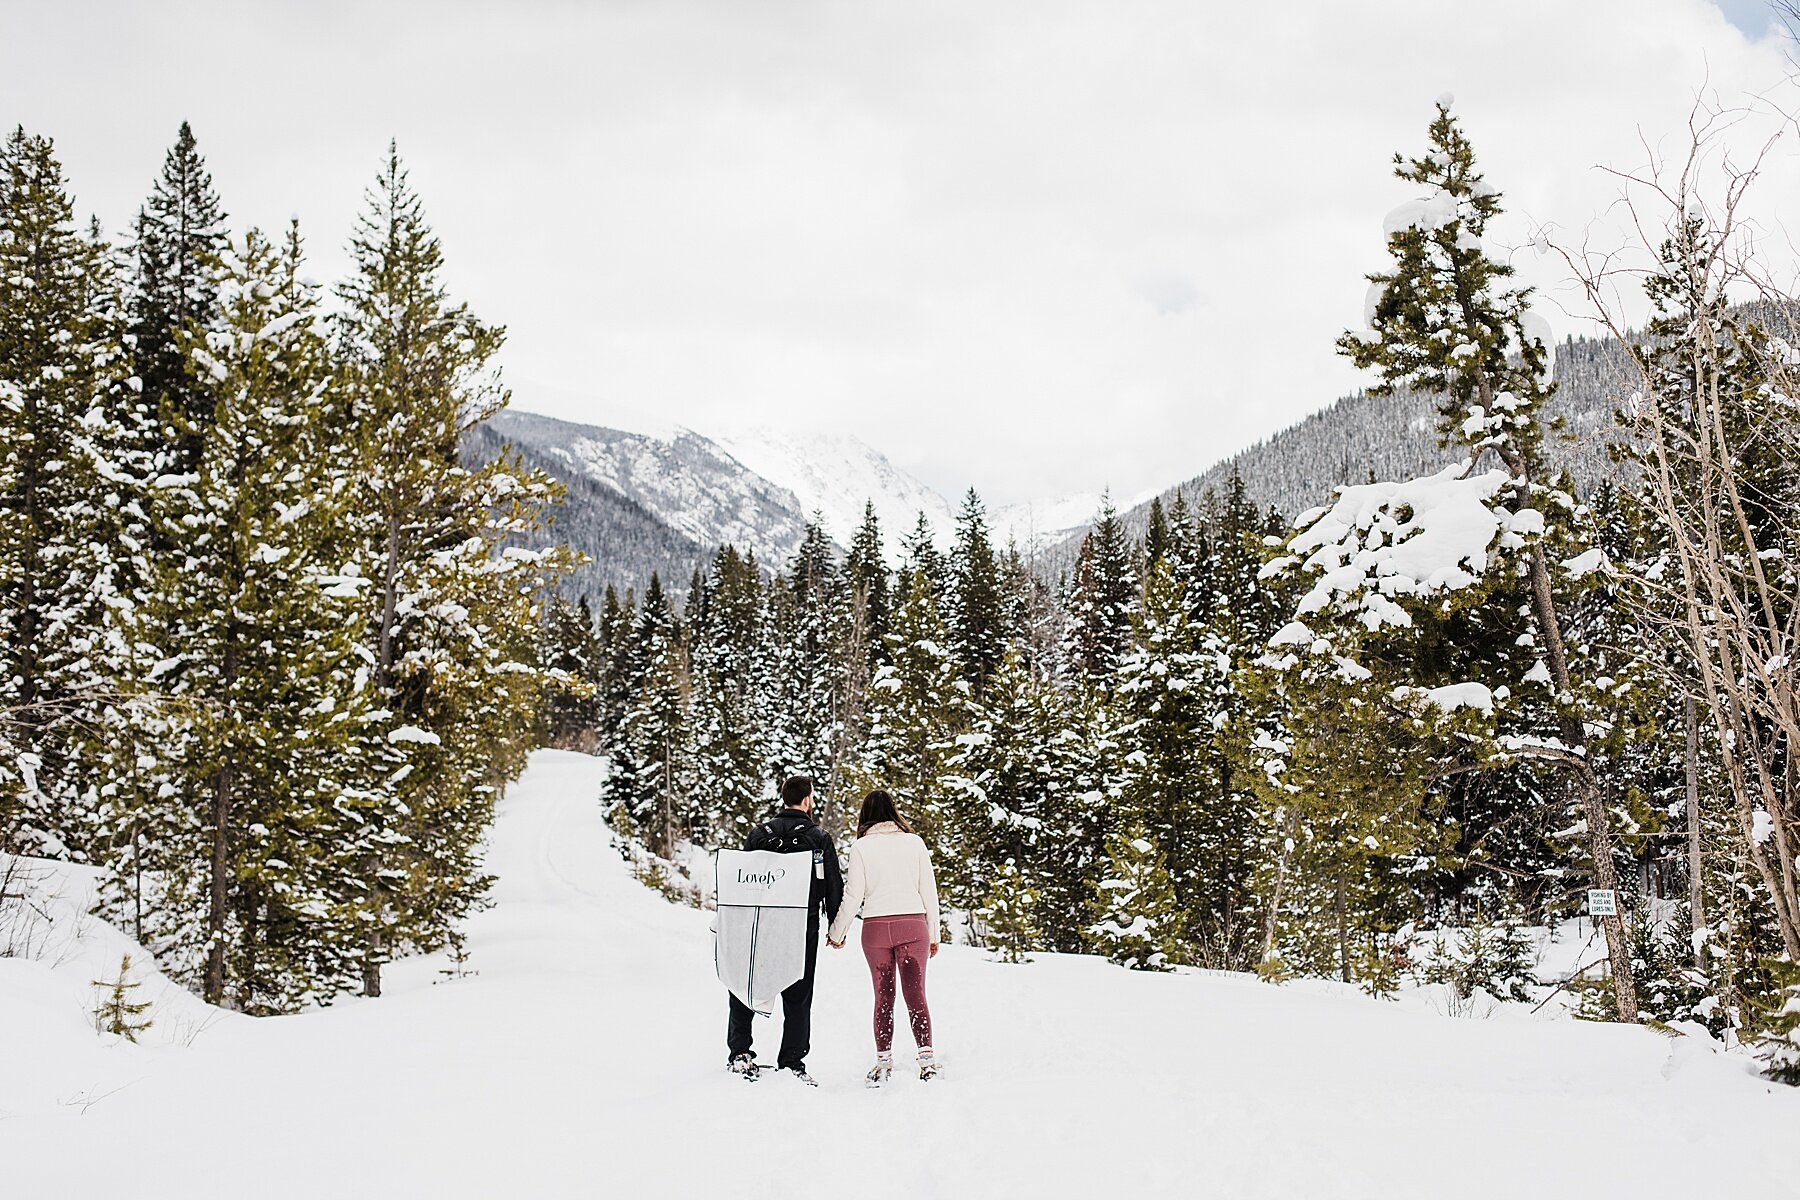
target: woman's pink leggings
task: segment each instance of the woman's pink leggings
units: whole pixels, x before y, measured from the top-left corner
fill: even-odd
[[[920,1047],[932,1047],[931,1020],[926,1001],[925,976],[931,939],[924,913],[863,918],[862,946],[872,974],[875,994],[874,1031],[877,1053],[888,1053],[892,1047],[897,978],[904,995],[915,1043]]]

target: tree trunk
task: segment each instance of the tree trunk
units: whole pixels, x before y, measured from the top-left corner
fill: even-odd
[[[1265,915],[1258,961],[1264,963],[1269,961],[1274,951],[1280,905],[1282,901],[1285,882],[1298,829],[1299,815],[1296,809],[1290,815],[1277,860],[1275,878]]]
[[[229,856],[228,831],[232,802],[232,763],[226,754],[214,777],[212,814],[213,831],[210,861],[209,900],[207,927],[209,938],[204,980],[203,998],[211,1005],[223,1004],[225,990],[226,936],[225,928],[229,895],[228,882]]]
[[[1601,889],[1618,891],[1609,816],[1600,784],[1588,759],[1588,738],[1580,716],[1566,707],[1573,701],[1573,691],[1565,644],[1555,606],[1549,564],[1541,541],[1529,547],[1528,573],[1534,619],[1556,695],[1560,741],[1580,759],[1575,769],[1577,790],[1586,820],[1588,849],[1593,862],[1595,885]],[[1639,1018],[1636,990],[1621,916],[1616,915],[1600,918],[1606,938],[1613,979],[1616,1013],[1622,1022],[1636,1023]],[[1500,448],[1501,459],[1514,476],[1528,484],[1531,480],[1527,465],[1515,448]],[[1484,376],[1480,389],[1487,411],[1492,411],[1493,391]]]
[[[381,956],[385,946],[383,931],[378,925],[369,935],[363,965],[363,994],[370,998],[378,998],[382,995]],[[378,907],[377,914],[378,919],[380,911]]]
[[[665,737],[663,751],[663,765],[661,795],[662,840],[661,855],[665,858],[673,858],[673,840],[672,769],[671,753],[667,738]]]
[[[1690,695],[1684,699],[1686,811],[1688,894],[1693,963],[1696,970],[1704,973],[1706,966],[1702,937],[1706,927],[1701,850],[1698,775],[1698,722],[1695,701]]]
[[[1338,948],[1340,964],[1340,977],[1343,982],[1350,984],[1353,980],[1349,952],[1349,939],[1346,894],[1347,887],[1345,870],[1340,868],[1336,882],[1334,905],[1337,927]]]
[[[213,825],[210,861],[208,929],[209,941],[204,980],[204,1000],[218,1006],[224,1002],[226,964],[226,924],[229,900],[230,843],[229,830],[234,799],[234,751],[231,729],[234,723],[232,707],[238,661],[236,620],[228,620],[224,632],[219,690],[220,724],[226,732],[214,778],[212,814]]]
[[[387,517],[387,531],[382,583],[382,606],[377,638],[377,679],[385,694],[384,699],[390,708],[397,708],[392,670],[397,616],[401,523],[398,513],[390,512]],[[381,923],[385,907],[379,882],[380,862],[370,863],[369,878],[375,925],[367,939],[363,963],[363,995],[376,999],[382,995],[382,958],[386,945]]]
[[[41,539],[39,494],[41,469],[46,441],[38,425],[40,404],[36,385],[23,389],[24,426],[32,440],[24,453],[19,482],[21,529],[24,544],[19,548],[24,569],[19,577],[16,616],[11,638],[14,648],[14,663],[20,719],[29,726],[34,722],[33,706],[37,699],[38,617],[37,581],[40,575]]]
[[[134,822],[133,831],[133,870],[132,874],[134,938],[141,945],[145,944],[143,920],[143,879],[142,856],[142,835],[141,822]]]
[[[386,554],[383,570],[383,597],[377,649],[378,679],[384,689],[392,690],[393,682],[391,674],[394,644],[394,629],[397,618],[397,599],[401,529],[399,515],[390,513],[387,520]]]

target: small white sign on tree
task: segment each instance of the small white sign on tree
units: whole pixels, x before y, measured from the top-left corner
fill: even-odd
[[[1593,917],[1614,916],[1618,915],[1617,902],[1617,891],[1610,889],[1589,889],[1587,895],[1589,915]]]

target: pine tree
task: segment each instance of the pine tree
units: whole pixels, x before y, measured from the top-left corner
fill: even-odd
[[[1231,644],[1259,647],[1286,622],[1275,587],[1268,586],[1261,576],[1267,554],[1262,545],[1268,536],[1282,537],[1288,532],[1287,522],[1277,514],[1262,514],[1249,499],[1243,479],[1234,472],[1222,496],[1207,493],[1198,516],[1206,528],[1201,572],[1203,585],[1214,608],[1214,622]]]
[[[1800,1086],[1800,965],[1785,960],[1774,963],[1775,1002],[1767,1004],[1758,1037],[1758,1048],[1762,1055],[1768,1077],[1790,1085]]]
[[[1155,843],[1178,905],[1162,936],[1189,941],[1198,960],[1216,968],[1238,967],[1249,958],[1254,938],[1253,922],[1246,915],[1256,857],[1256,828],[1251,798],[1235,783],[1221,732],[1229,700],[1230,648],[1204,619],[1196,619],[1189,584],[1177,577],[1172,556],[1152,562],[1138,621],[1138,647],[1122,662],[1117,697],[1126,725],[1122,736],[1129,750],[1123,808],[1131,814],[1142,835]]]
[[[605,794],[611,805],[656,856],[669,857],[692,822],[689,807],[693,778],[690,762],[687,722],[690,680],[687,654],[680,629],[658,576],[653,574],[629,637],[628,671],[636,687],[624,710],[612,753]]]
[[[1171,535],[1170,528],[1160,496],[1152,497],[1148,516],[1144,547],[1145,570],[1151,570],[1169,554]]]
[[[598,624],[598,645],[601,666],[599,680],[598,709],[599,750],[604,755],[616,744],[623,713],[639,685],[631,678],[627,657],[630,647],[629,632],[635,621],[635,600],[629,595],[622,601],[614,585],[608,584]]]
[[[1058,601],[1054,588],[1034,571],[1015,542],[1010,542],[1000,558],[1000,584],[1002,620],[1012,644],[1018,646],[1032,672],[1042,678],[1057,678],[1066,672],[1065,652],[1067,636],[1066,615]]]
[[[206,375],[191,375],[177,339],[192,326],[206,331],[217,327],[221,308],[221,258],[226,248],[225,215],[188,122],[184,121],[148,198],[137,214],[130,254],[133,272],[129,309],[133,348],[133,366],[146,396],[169,413],[172,428],[188,431],[176,441],[180,466],[190,469],[198,452],[198,437],[211,417],[213,403]]]
[[[1617,889],[1611,815],[1588,755],[1589,737],[1548,554],[1552,546],[1570,553],[1569,498],[1544,484],[1542,410],[1552,391],[1546,345],[1533,330],[1529,290],[1510,286],[1511,267],[1489,256],[1481,239],[1500,208],[1500,194],[1478,173],[1471,145],[1447,106],[1441,102],[1429,132],[1430,148],[1416,160],[1396,156],[1395,175],[1429,192],[1391,215],[1387,223],[1393,271],[1371,275],[1370,330],[1342,337],[1339,348],[1359,366],[1380,372],[1379,394],[1404,386],[1438,393],[1441,434],[1469,451],[1471,464],[1489,451],[1501,462],[1505,485],[1494,488],[1465,476],[1464,494],[1488,490],[1487,504],[1505,513],[1514,558],[1525,574],[1535,635],[1557,706],[1555,737],[1583,808],[1593,880],[1600,888]],[[1628,950],[1621,918],[1608,916],[1601,921],[1607,936],[1618,1017],[1631,1022],[1638,1016]]]
[[[176,341],[191,364],[208,378],[215,404],[204,424],[179,426],[198,448],[193,474],[160,479],[154,512],[161,540],[176,550],[159,561],[147,614],[166,656],[151,675],[170,707],[152,812],[117,812],[115,822],[144,821],[165,832],[129,863],[133,891],[147,874],[155,882],[146,923],[181,975],[197,980],[208,1002],[272,1012],[346,985],[359,929],[346,911],[361,881],[343,873],[339,861],[370,825],[398,818],[398,804],[368,778],[376,757],[370,728],[379,718],[362,635],[364,577],[346,570],[350,465],[331,451],[328,414],[341,402],[315,290],[303,281],[300,236],[292,229],[281,248],[254,231],[229,255],[218,329],[190,323]],[[186,814],[157,812],[166,803],[195,805]]]
[[[299,230],[292,226],[279,248],[253,231],[228,260],[218,331],[192,321],[178,339],[196,374],[208,376],[216,404],[203,423],[182,429],[200,448],[192,485],[166,491],[156,514],[169,542],[190,531],[187,551],[160,570],[154,601],[169,654],[157,676],[159,687],[190,700],[199,717],[186,748],[183,794],[210,796],[205,824],[209,863],[207,991],[220,1003],[229,977],[240,1009],[284,1008],[304,996],[345,986],[359,933],[350,911],[362,881],[342,863],[350,849],[400,813],[398,802],[369,779],[380,698],[370,686],[362,598],[367,579],[356,570],[348,531],[353,482],[348,463],[333,453],[329,416],[341,402],[341,381],[329,356],[316,289],[305,279]]]
[[[366,862],[364,991],[378,996],[382,965],[404,944],[435,948],[486,889],[477,854],[500,784],[522,769],[543,674],[536,666],[538,610],[546,583],[573,565],[566,549],[531,550],[517,544],[534,535],[560,494],[544,475],[525,472],[511,456],[472,470],[459,461],[463,433],[505,405],[508,395],[491,363],[504,334],[449,299],[441,281],[443,252],[392,146],[350,243],[353,273],[339,288],[338,345],[349,375],[348,440],[358,462],[359,559],[370,582],[369,647],[375,682],[393,715],[384,769],[405,806],[406,820]]]
[[[855,772],[855,759],[869,736],[870,691],[875,672],[887,653],[886,637],[891,624],[888,575],[883,556],[879,524],[872,503],[866,503],[863,520],[838,579],[831,609],[831,653],[836,662],[833,716],[834,742],[830,757],[833,786]]]
[[[987,880],[972,914],[985,932],[987,943],[995,952],[998,961],[1017,964],[1026,961],[1027,954],[1042,948],[1045,939],[1039,921],[1040,891],[1033,881],[1030,873],[1009,857],[997,864]]]
[[[95,1013],[96,1023],[102,1032],[122,1037],[135,1043],[139,1034],[151,1027],[152,1021],[142,1016],[151,1006],[150,1001],[134,999],[136,990],[142,986],[142,981],[130,979],[131,961],[130,954],[122,955],[118,976],[111,980],[93,980],[93,986],[104,991]]]
[[[1164,970],[1185,957],[1181,930],[1185,923],[1164,859],[1141,823],[1133,823],[1108,835],[1107,866],[1089,905],[1095,922],[1087,929],[1095,948],[1113,962],[1135,970]]]
[[[1259,858],[1256,888],[1262,906],[1258,961],[1338,976],[1348,982],[1364,977],[1373,942],[1410,914],[1392,893],[1430,862],[1436,847],[1424,815],[1426,781],[1435,764],[1425,737],[1430,709],[1422,703],[1414,716],[1397,698],[1407,695],[1404,669],[1364,666],[1319,644],[1296,624],[1278,635],[1266,654],[1233,681],[1246,700],[1234,716],[1229,743],[1242,758],[1241,773],[1255,790],[1270,851]],[[1461,709],[1453,720],[1459,733],[1479,736],[1480,715]]]
[[[990,683],[989,693],[974,707],[968,731],[958,736],[947,776],[946,827],[952,851],[940,878],[950,900],[980,916],[994,904],[996,887],[1010,887],[1008,872],[1015,872],[1033,896],[1033,925],[1043,939],[1038,948],[1075,952],[1086,946],[1087,911],[1122,782],[1117,762],[1123,751],[1108,711],[1098,699],[1069,697],[1049,682],[1034,679],[1016,650],[1010,651]]]
[[[849,593],[849,607],[861,613],[860,622],[872,667],[881,661],[886,652],[886,639],[891,627],[890,577],[885,561],[879,519],[871,500],[865,504],[863,521],[852,541],[844,566],[843,579]]]
[[[1097,683],[1110,683],[1126,652],[1138,588],[1125,529],[1109,497],[1104,500],[1099,519],[1083,539],[1076,569],[1075,588],[1070,603],[1072,623],[1072,662]]]
[[[76,231],[72,206],[51,141],[17,128],[0,149],[0,435],[9,449],[0,459],[0,770],[0,850],[86,858],[92,834],[76,800],[112,761],[90,733],[102,725],[132,651],[131,621],[142,569],[142,517],[135,495],[152,468],[141,437],[145,423],[142,405],[130,387],[121,341],[117,296],[104,246]]]
[[[770,613],[765,626],[769,636],[772,687],[767,696],[774,707],[767,714],[772,734],[767,774],[772,780],[799,772],[813,776],[820,794],[829,797],[835,790],[834,768],[842,751],[840,707],[842,665],[834,650],[841,590],[837,586],[838,571],[832,547],[819,522],[810,523],[786,579],[779,578],[769,594]],[[834,808],[820,811],[822,822],[835,833],[841,826],[841,813]]]
[[[985,509],[975,489],[969,489],[959,515],[956,541],[950,558],[950,588],[946,613],[962,674],[979,696],[1003,655],[1007,641],[998,564],[988,533]]]
[[[574,749],[592,748],[599,720],[598,682],[600,663],[597,632],[586,595],[573,604],[560,596],[552,596],[545,606],[541,663],[552,679],[546,690],[543,737],[548,745]]]
[[[955,748],[954,739],[965,727],[970,688],[960,676],[948,645],[949,636],[930,583],[923,569],[902,576],[903,592],[889,637],[885,662],[875,670],[870,689],[869,733],[843,783],[850,795],[879,788],[892,792],[913,826],[934,853],[948,891],[958,874],[955,856],[962,852],[948,823],[946,778]]]
[[[924,578],[935,599],[942,603],[949,593],[951,569],[946,556],[937,548],[935,531],[925,512],[919,512],[913,529],[902,538],[903,557],[900,570],[903,576],[919,575]]]
[[[765,771],[764,731],[756,682],[764,676],[767,655],[763,639],[763,593],[761,576],[754,559],[727,545],[714,556],[707,612],[690,627],[693,681],[692,714],[694,768],[706,809],[705,830],[717,846],[738,846],[766,809],[769,784]]]

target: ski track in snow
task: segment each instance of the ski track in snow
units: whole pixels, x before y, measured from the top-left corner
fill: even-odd
[[[1789,1153],[1800,1094],[1755,1078],[1746,1061],[1645,1030],[1516,1015],[1486,1021],[1440,1016],[1416,1000],[1385,1004],[1325,982],[1270,987],[1233,977],[1133,974],[1092,958],[1046,956],[1022,967],[992,963],[976,949],[947,946],[929,971],[943,1077],[928,1086],[911,1077],[909,1033],[899,1021],[896,1081],[878,1092],[860,1085],[870,1058],[869,985],[860,952],[822,950],[814,1017],[813,1091],[779,1075],[748,1084],[724,1072],[725,994],[713,975],[708,914],[673,906],[629,878],[599,814],[597,759],[543,751],[502,806],[490,852],[495,904],[470,922],[473,977],[438,983],[441,957],[395,964],[384,998],[273,1020],[224,1019],[187,1045],[102,1047],[73,1020],[47,1032],[70,1041],[66,1054],[26,1056],[27,1068],[61,1071],[50,1086],[60,1096],[102,1096],[85,1111],[66,1104],[15,1107],[0,1082],[0,1135],[9,1195],[34,1197],[588,1197],[684,1195],[781,1198],[1158,1196],[1299,1197],[1800,1195]],[[779,1021],[758,1019],[758,1058],[773,1062]]]

